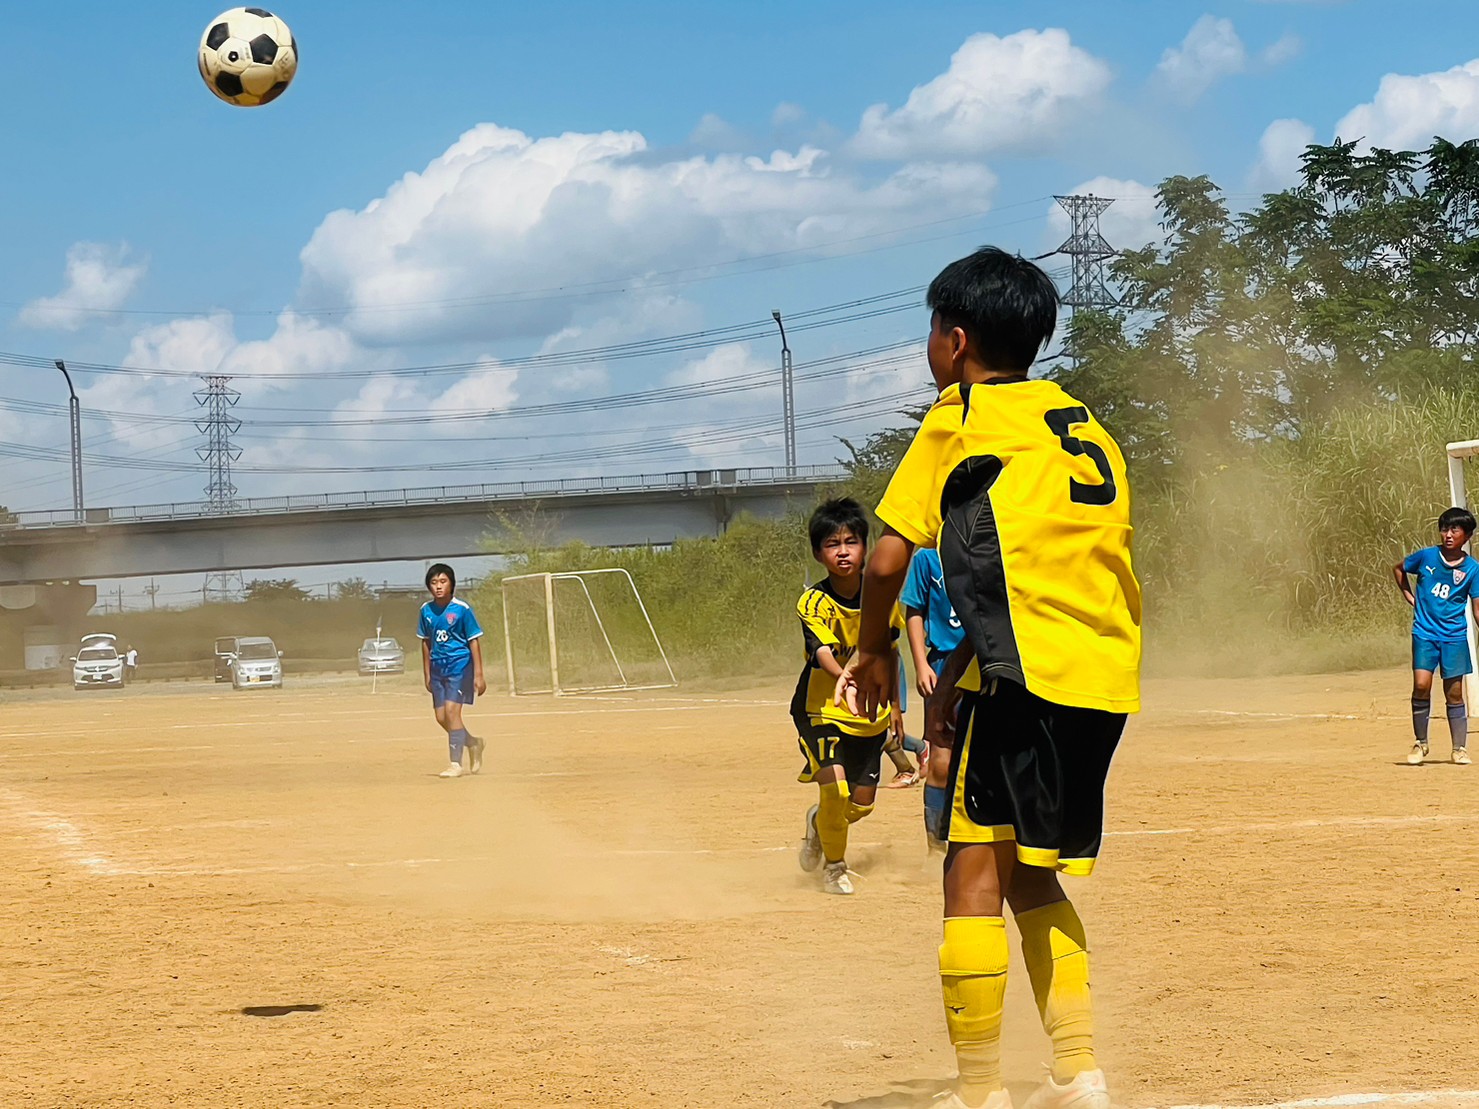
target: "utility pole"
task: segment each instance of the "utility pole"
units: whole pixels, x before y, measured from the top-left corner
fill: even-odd
[[[774,309],[771,314],[780,331],[782,346],[782,358],[781,369],[783,400],[783,416],[786,472],[788,477],[794,477],[796,468],[796,452],[794,386],[791,352],[787,341],[780,309]]]
[[[1070,236],[1055,252],[1067,255],[1072,259],[1072,284],[1061,302],[1074,309],[1102,309],[1114,307],[1119,300],[1108,288],[1106,277],[1106,262],[1117,253],[1100,232],[1100,216],[1113,203],[1113,199],[1086,195],[1055,196],[1055,200],[1069,215],[1071,222]],[[1070,349],[1069,353],[1076,366],[1078,360]]]
[[[151,603],[151,611],[157,610],[156,599],[159,588],[155,579],[151,578],[150,586],[142,588],[142,592],[146,594],[150,599]]]
[[[71,460],[74,517],[77,524],[85,523],[81,446],[80,403],[63,360],[58,359],[53,362],[64,376],[69,392],[69,405]]]
[[[242,456],[231,437],[241,428],[241,422],[232,412],[241,395],[229,386],[230,377],[221,375],[201,375],[207,386],[193,393],[194,398],[207,412],[194,426],[207,438],[205,444],[197,449],[197,455],[208,466],[208,481],[205,487],[207,514],[227,515],[237,508],[236,497],[237,489],[232,481],[231,464]],[[223,571],[208,574],[202,587],[205,600],[233,601],[239,598],[244,588],[240,571]]]

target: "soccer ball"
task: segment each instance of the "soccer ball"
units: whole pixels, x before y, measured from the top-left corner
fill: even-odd
[[[254,107],[269,103],[284,92],[296,73],[298,58],[297,46],[291,31],[280,18],[261,8],[232,8],[211,21],[201,40],[198,62],[201,75],[212,92],[222,100],[237,106]]]

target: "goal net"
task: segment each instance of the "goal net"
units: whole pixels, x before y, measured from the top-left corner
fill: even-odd
[[[623,568],[510,576],[502,580],[505,650],[510,691],[516,695],[550,693],[557,696],[572,693],[676,687],[678,683],[630,573]]]
[[[1479,440],[1472,440],[1447,444],[1448,465],[1450,489],[1450,502],[1451,506],[1471,509],[1466,490],[1464,465],[1466,460],[1479,455]],[[1470,605],[1465,604],[1468,648],[1471,660],[1479,657],[1476,653],[1476,631],[1473,613]],[[1468,703],[1473,704],[1475,674],[1464,678],[1464,690]]]

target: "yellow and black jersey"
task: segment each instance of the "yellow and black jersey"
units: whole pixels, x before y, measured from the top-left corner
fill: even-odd
[[[1118,712],[1138,711],[1142,596],[1132,569],[1129,492],[1124,461],[1117,444],[1086,408],[1051,380],[1016,380],[998,384],[948,387],[928,412],[877,509],[878,517],[916,545],[939,547],[948,594],[970,637],[984,676],[1016,680],[1040,698],[1059,704]]]
[[[797,612],[802,624],[805,649],[805,665],[798,681],[791,707],[793,717],[818,726],[830,725],[849,735],[874,735],[888,727],[891,709],[886,705],[880,708],[878,718],[870,721],[834,704],[835,679],[819,666],[816,659],[817,650],[828,647],[839,665],[845,666],[856,650],[860,625],[860,595],[844,598],[825,579],[804,591],[797,603]],[[896,604],[891,619],[891,639],[896,641],[904,627],[902,613]]]

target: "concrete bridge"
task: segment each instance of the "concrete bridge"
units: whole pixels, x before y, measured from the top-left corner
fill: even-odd
[[[199,503],[87,509],[81,522],[68,510],[18,513],[13,521],[0,524],[0,586],[139,576],[472,556],[579,541],[598,546],[667,545],[680,538],[718,536],[740,512],[766,517],[811,507],[820,488],[840,482],[847,474],[840,466],[701,470],[652,475],[530,481],[337,494],[308,494],[239,500],[231,513],[211,514]]]

